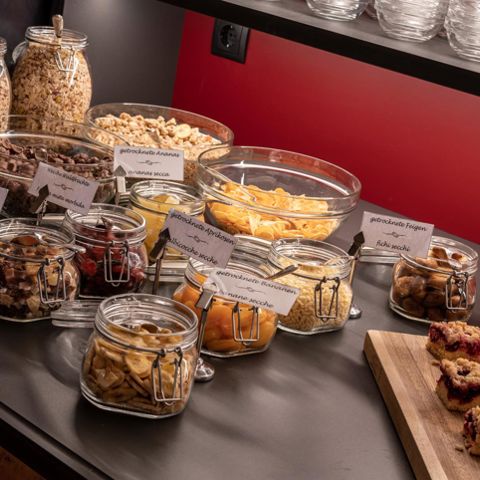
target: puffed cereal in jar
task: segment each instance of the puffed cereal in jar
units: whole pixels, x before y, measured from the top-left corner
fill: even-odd
[[[174,182],[155,180],[148,180],[135,183],[130,192],[130,207],[145,218],[146,224],[146,234],[145,245],[149,256],[158,239],[168,214],[171,209],[177,210],[199,219],[203,220],[204,203],[200,195],[194,187]],[[166,253],[171,256],[175,254],[174,250],[169,248]]]
[[[343,250],[333,245],[321,241],[302,239],[282,239],[272,243],[269,255],[269,261],[275,268],[282,269],[294,264],[298,268],[292,273],[278,279],[279,283],[300,289],[300,295],[287,316],[279,315],[279,328],[288,332],[305,335],[334,331],[343,328],[350,315],[350,309],[353,297],[350,279],[353,259]]]
[[[188,402],[192,387],[198,354],[196,346],[198,335],[198,319],[193,311],[173,300],[157,296],[144,294],[126,294],[112,297],[103,301],[98,309],[95,321],[94,331],[90,338],[82,364],[81,383],[81,392],[86,399],[101,409],[154,419],[169,417],[181,413]]]
[[[277,314],[270,310],[234,302],[219,295],[214,295],[207,315],[204,335],[202,345],[202,353],[212,356],[222,358],[257,353],[267,350],[276,333],[277,325]],[[252,274],[261,278],[265,278],[274,272],[265,263],[266,253],[254,245],[255,239],[250,239],[243,241],[239,241],[226,268],[230,270]],[[186,269],[184,283],[178,287],[172,297],[195,311],[200,318],[202,312],[196,305],[202,292],[202,286],[212,268],[198,261],[191,259]]]
[[[13,55],[15,63],[12,79],[12,113],[31,116],[56,118],[83,123],[85,112],[89,109],[92,93],[92,83],[90,70],[85,51],[88,44],[86,34],[69,30],[63,30],[61,38],[56,37],[54,27],[42,26],[32,26],[27,28],[25,35],[25,41],[17,46]]]
[[[6,40],[0,37],[0,130],[2,130],[6,127],[7,123],[7,117],[9,113],[11,101],[11,86],[10,79],[4,57],[5,53],[6,55],[7,47]]]

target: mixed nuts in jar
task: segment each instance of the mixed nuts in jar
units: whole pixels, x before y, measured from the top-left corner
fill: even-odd
[[[392,287],[390,291],[390,306],[394,311],[407,318],[420,321],[468,321],[472,313],[476,295],[476,281],[475,274],[477,270],[478,254],[471,248],[457,241],[445,238],[433,236],[427,258],[412,257],[405,254],[395,265],[393,271]]]
[[[73,230],[76,245],[85,248],[85,253],[76,253],[75,260],[81,275],[80,290],[80,296],[96,298],[138,291],[146,278],[145,269],[148,264],[146,249],[143,243],[145,238],[145,220],[137,213],[130,209],[118,206],[105,204],[93,204],[87,214],[82,214],[68,210],[65,216],[65,224]]]
[[[108,410],[151,418],[162,418],[178,414],[185,408],[191,392],[198,354],[196,346],[198,335],[198,320],[194,312],[185,306],[167,298],[144,294],[127,294],[112,297],[103,301],[99,306],[96,317],[94,331],[89,341],[82,365],[81,382],[81,391],[85,398],[98,407]]]
[[[202,344],[202,353],[217,357],[227,357],[257,353],[265,351],[269,346],[275,335],[277,327],[277,315],[274,311],[236,302],[219,295],[214,295],[207,313],[205,328]],[[262,278],[266,278],[274,272],[266,263],[267,249],[258,240],[244,238],[236,245],[226,269],[246,273]],[[195,311],[200,319],[203,311],[196,307],[198,301],[203,291],[203,286],[213,268],[198,261],[191,259],[186,269],[184,283],[178,287],[172,297]]]
[[[74,252],[72,248],[73,236],[69,230],[44,222],[40,226],[32,219],[6,219],[0,221],[0,318],[21,322],[27,322],[49,318],[51,311],[60,307],[63,301],[74,299],[78,293],[79,281],[79,273],[73,262]]]
[[[344,326],[349,317],[353,294],[351,286],[351,278],[353,258],[340,248],[322,241],[303,239],[282,239],[272,243],[269,258],[270,263],[277,269],[283,269],[292,265],[298,266],[294,272],[278,279],[278,282],[299,289],[300,293],[295,303],[288,314],[279,316],[279,328],[292,333],[307,335],[338,330]]]

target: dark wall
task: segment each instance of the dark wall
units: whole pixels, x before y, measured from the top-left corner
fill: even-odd
[[[50,24],[50,19],[53,14],[57,13],[61,13],[63,0],[0,0],[0,36],[7,40],[8,48],[7,62],[10,63],[10,55],[17,44],[23,41],[26,28],[32,25],[45,25]]]
[[[89,38],[88,56],[92,67],[94,85],[93,104],[116,101],[149,103],[165,105],[171,104],[183,24],[183,10],[165,4],[157,0],[65,0],[64,13],[65,27],[84,32]]]

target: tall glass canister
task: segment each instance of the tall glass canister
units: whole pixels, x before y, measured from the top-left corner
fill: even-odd
[[[7,68],[4,57],[6,53],[7,49],[7,44],[5,40],[0,36],[0,129],[4,129],[8,121],[7,117],[9,113],[11,101],[11,85],[9,76]]]
[[[13,54],[15,65],[12,77],[12,113],[65,119],[83,123],[85,114],[90,105],[92,93],[92,83],[90,70],[85,51],[88,43],[86,34],[70,30],[62,30],[60,38],[54,28],[45,26],[33,26],[26,29],[25,41],[18,45]]]

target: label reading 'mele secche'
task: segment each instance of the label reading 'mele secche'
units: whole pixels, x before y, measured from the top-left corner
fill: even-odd
[[[224,268],[227,264],[238,240],[233,236],[194,218],[186,214],[172,209],[168,215],[164,225],[164,229],[168,228],[170,239],[168,245],[180,251],[186,255],[214,267]]]
[[[365,238],[365,246],[395,252],[399,254],[406,254],[423,258],[427,257],[433,231],[434,225],[390,216],[380,215],[370,212],[364,212],[361,229]]]
[[[88,213],[98,187],[98,183],[96,182],[51,166],[47,164],[40,162],[38,168],[28,192],[33,195],[38,196],[40,189],[47,185],[49,193],[47,201],[82,214]]]
[[[115,146],[114,153],[114,171],[120,166],[126,171],[126,177],[170,180],[179,181],[183,181],[184,177],[184,155],[182,150],[167,150],[155,148],[128,147],[124,146]]]
[[[205,281],[204,286],[213,285],[216,287],[216,294],[237,302],[252,305],[256,307],[268,309],[283,315],[287,315],[295,302],[299,294],[299,289],[291,287],[275,282],[237,271],[225,269],[214,269],[209,275],[208,279]]]

